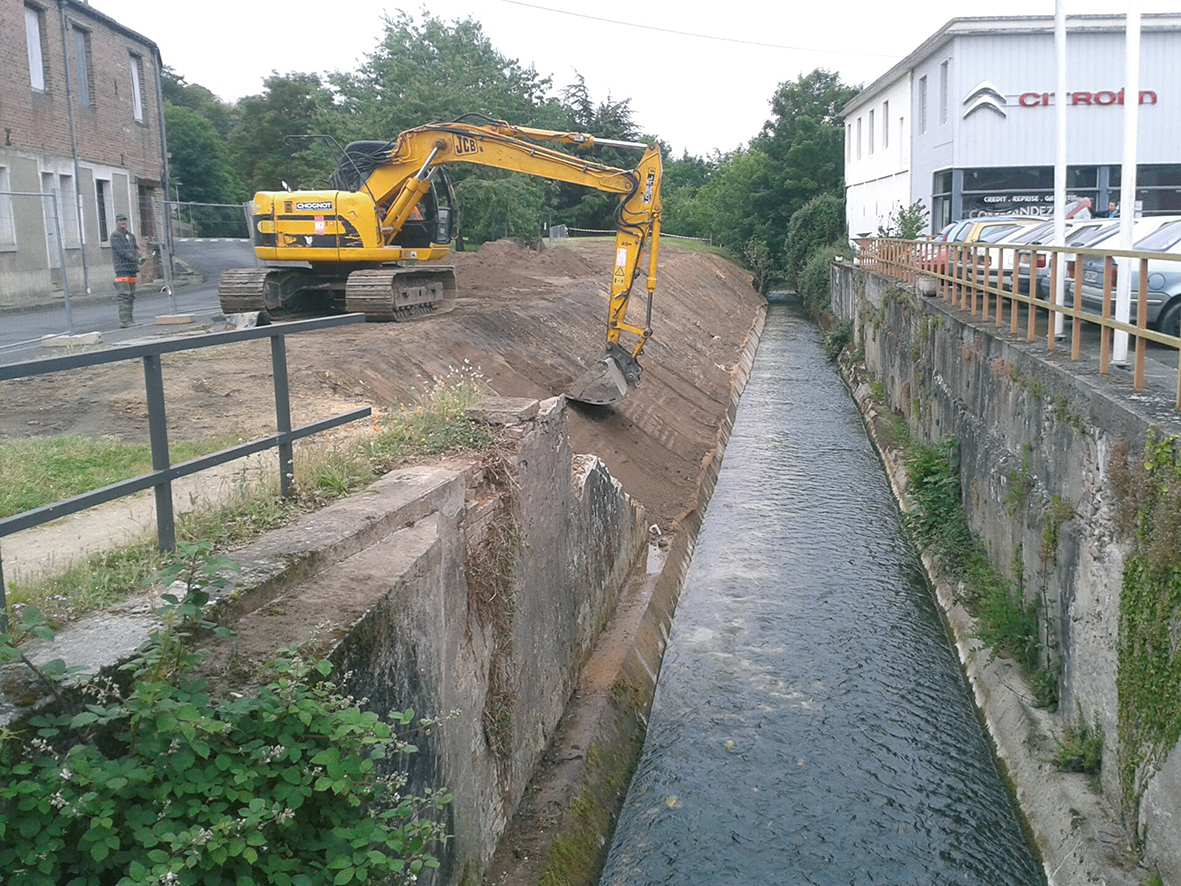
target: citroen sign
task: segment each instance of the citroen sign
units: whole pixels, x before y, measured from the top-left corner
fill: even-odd
[[[972,114],[983,109],[991,110],[1003,118],[1008,116],[1003,107],[1007,102],[1004,96],[994,85],[987,81],[983,81],[970,91],[963,101],[965,109],[962,115],[963,119],[967,119]]]

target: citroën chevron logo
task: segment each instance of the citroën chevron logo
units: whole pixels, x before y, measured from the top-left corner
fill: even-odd
[[[995,86],[988,81],[983,81],[970,91],[963,101],[965,108],[962,115],[962,119],[967,119],[972,114],[983,109],[991,110],[1003,118],[1008,116],[1003,106],[1007,104],[1006,98]]]

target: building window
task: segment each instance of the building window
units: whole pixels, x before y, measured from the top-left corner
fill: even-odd
[[[30,81],[32,89],[39,91],[44,91],[46,86],[45,81],[43,42],[44,37],[43,12],[38,8],[26,5],[25,10],[26,38],[28,54]]]
[[[875,146],[875,110],[870,110],[868,114],[868,152],[871,156],[874,152]]]
[[[852,133],[852,124],[847,124],[846,129],[846,159],[847,161],[852,159],[853,140]]]
[[[949,78],[949,62],[945,60],[940,67],[940,92],[939,121],[941,125],[946,124],[948,116],[948,100]]]
[[[101,243],[109,243],[109,234],[112,224],[111,212],[113,208],[111,200],[111,182],[107,180],[95,179],[100,239]]]
[[[73,72],[78,104],[83,107],[90,107],[92,103],[91,86],[91,69],[90,32],[74,27],[73,32],[74,51],[73,64]]]
[[[141,85],[142,57],[132,54],[130,58],[130,67],[132,91],[133,111],[135,122],[144,122],[144,105]]]
[[[920,134],[925,134],[927,131],[927,77],[924,76],[919,79],[918,90],[919,126]]]
[[[858,116],[856,123],[856,157],[859,161],[862,156],[862,118]]]
[[[882,145],[883,151],[889,147],[889,101],[884,101],[882,107]]]
[[[16,248],[16,230],[9,172],[6,167],[0,167],[0,250],[12,250]]]

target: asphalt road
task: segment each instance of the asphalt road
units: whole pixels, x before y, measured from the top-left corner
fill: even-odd
[[[195,315],[195,325],[207,325],[220,311],[217,295],[217,282],[221,272],[229,268],[256,266],[250,240],[177,240],[175,257],[198,273],[192,277],[178,276],[174,289],[175,311],[168,295],[156,287],[141,285],[136,294],[135,318],[139,326],[127,329],[119,329],[117,308],[114,296],[72,298],[72,330],[67,328],[66,313],[63,305],[0,315],[0,363],[10,363],[39,358],[58,351],[42,347],[42,337],[67,333],[101,332],[106,345],[143,337],[146,330],[155,330],[154,321],[155,316],[177,313]],[[104,275],[109,269],[102,268],[91,272]],[[172,330],[184,327],[159,327]]]

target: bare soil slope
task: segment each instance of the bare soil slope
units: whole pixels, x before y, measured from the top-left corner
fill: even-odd
[[[487,244],[477,253],[454,254],[460,297],[451,313],[409,323],[372,324],[290,337],[287,344],[294,422],[301,423],[368,403],[380,411],[418,402],[440,379],[469,362],[501,396],[543,398],[559,394],[597,358],[603,343],[613,243],[599,240],[574,242],[537,253],[509,240]],[[612,473],[664,529],[692,505],[702,460],[711,449],[729,397],[730,372],[762,301],[745,273],[717,256],[662,244],[652,323],[654,334],[642,358],[643,384],[615,407],[590,408],[571,404],[570,431],[574,451],[601,456]],[[253,436],[274,430],[269,345],[256,342],[164,357],[164,374],[171,439],[193,439],[234,433]],[[0,436],[22,436],[66,433],[109,434],[146,443],[148,438],[141,366],[134,362],[0,384]],[[643,280],[638,280],[632,317],[644,317]]]

